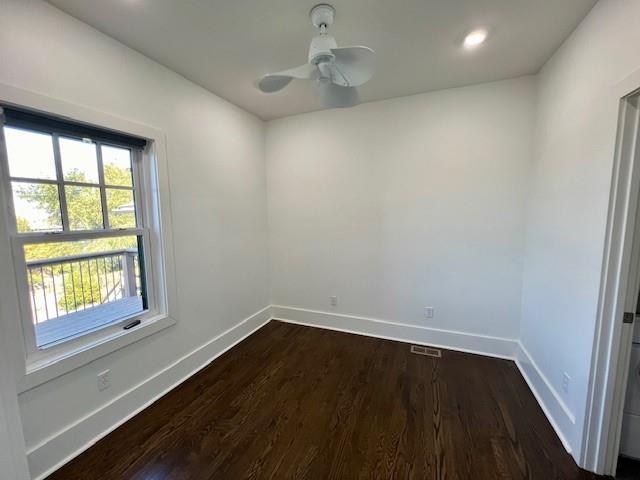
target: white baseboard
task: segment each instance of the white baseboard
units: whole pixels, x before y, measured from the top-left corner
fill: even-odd
[[[575,427],[575,417],[539,369],[523,345],[518,340],[424,327],[376,319],[276,305],[272,305],[261,310],[182,357],[144,381],[30,449],[27,453],[32,479],[39,480],[46,477],[206,366],[215,359],[273,319],[303,325],[416,344],[428,345],[447,349],[505,359],[514,360],[537,401],[568,452],[573,451],[564,433]]]
[[[574,429],[576,421],[575,416],[564,402],[559,394],[540,369],[524,346],[518,341],[515,359],[516,364],[537,401],[568,453],[572,454],[573,450],[566,433]]]
[[[271,320],[271,307],[266,307],[182,357],[144,381],[82,418],[30,449],[27,453],[32,478],[38,480],[44,478],[65,464],[154,402],[199,371],[215,359]]]
[[[517,346],[518,340],[437,329],[364,317],[290,307],[277,305],[273,305],[271,314],[274,319],[304,325],[398,341],[415,344],[421,344],[469,353],[513,360]]]
[[[537,401],[568,453],[572,454],[572,448],[565,433],[575,429],[575,416],[539,369],[528,352],[518,340],[430,328],[393,322],[377,319],[283,306],[273,305],[271,311],[273,319],[303,325],[417,344],[423,344],[458,351],[506,359],[514,361]]]

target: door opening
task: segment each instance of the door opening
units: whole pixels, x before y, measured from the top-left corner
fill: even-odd
[[[620,103],[617,140],[612,182],[600,292],[596,336],[594,343],[587,412],[580,463],[585,468],[602,474],[615,475],[620,452],[628,458],[633,457],[629,442],[632,425],[624,418],[629,412],[629,406],[626,402],[627,385],[632,386],[629,377],[634,331],[639,302],[640,280],[640,69],[616,87],[615,96]],[[626,460],[621,464],[625,469],[634,467],[633,463]],[[638,408],[638,441],[640,445],[640,408]]]

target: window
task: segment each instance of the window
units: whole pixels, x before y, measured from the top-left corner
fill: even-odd
[[[39,352],[108,328],[127,328],[135,325],[155,311],[151,251],[151,234],[145,184],[144,140],[138,138],[5,107],[1,139],[0,164],[3,190],[9,210],[9,230],[14,256],[27,353]]]

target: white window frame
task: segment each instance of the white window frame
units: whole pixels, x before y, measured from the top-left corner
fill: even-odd
[[[24,362],[24,375],[19,387],[20,391],[27,390],[170,326],[176,323],[177,315],[173,253],[164,134],[159,130],[88,109],[15,88],[0,84],[0,102],[6,105],[66,118],[98,128],[120,132],[147,139],[147,146],[134,161],[145,164],[143,168],[134,168],[134,175],[137,213],[141,228],[120,230],[107,230],[59,233],[47,235],[54,242],[109,235],[142,235],[145,260],[148,308],[137,319],[141,320],[140,326],[124,331],[121,324],[132,321],[131,317],[66,341],[41,349],[35,348],[35,337],[28,297],[28,286],[23,244],[41,241],[41,234],[17,233],[11,194],[7,158],[0,159],[1,187],[5,194],[0,196],[0,233],[11,239],[10,254],[13,258],[13,272],[15,292],[0,292],[0,300],[12,305],[18,322],[22,324],[21,332]],[[5,156],[6,148],[1,144],[0,155]],[[106,144],[120,146],[115,142],[102,142]]]
[[[143,240],[143,253],[150,249],[150,230],[146,221],[149,215],[145,208],[147,202],[145,189],[141,150],[122,144],[91,139],[96,151],[99,179],[98,184],[65,181],[63,177],[59,142],[60,138],[81,139],[67,134],[61,134],[52,129],[33,129],[26,127],[11,127],[32,132],[42,132],[51,135],[56,173],[56,180],[10,177],[6,149],[0,151],[0,170],[7,194],[8,216],[10,220],[8,228],[12,246],[14,263],[19,291],[19,298],[27,355],[35,360],[49,356],[48,350],[90,334],[91,330],[39,347],[36,343],[33,313],[30,307],[29,285],[27,280],[28,272],[23,248],[29,244],[52,243],[86,240],[119,236],[140,236]],[[57,185],[60,200],[59,204],[63,231],[33,232],[18,232],[11,187],[14,181],[36,184]],[[113,229],[109,227],[109,214],[106,201],[106,188],[119,188],[115,186],[105,184],[101,149],[103,145],[120,147],[129,150],[133,177],[133,186],[129,188],[121,188],[133,191],[137,227]],[[70,230],[69,221],[64,189],[66,185],[83,186],[100,189],[101,208],[103,216],[104,228],[96,230]],[[147,304],[148,308],[137,314],[126,316],[109,324],[97,328],[92,331],[101,330],[110,326],[122,327],[125,323],[135,320],[143,320],[157,314],[153,281],[153,257],[145,254],[144,259]],[[5,133],[0,130],[0,138]]]

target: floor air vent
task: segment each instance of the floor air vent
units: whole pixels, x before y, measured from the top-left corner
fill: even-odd
[[[411,345],[411,352],[416,354],[441,358],[441,350],[434,348],[425,346]]]

